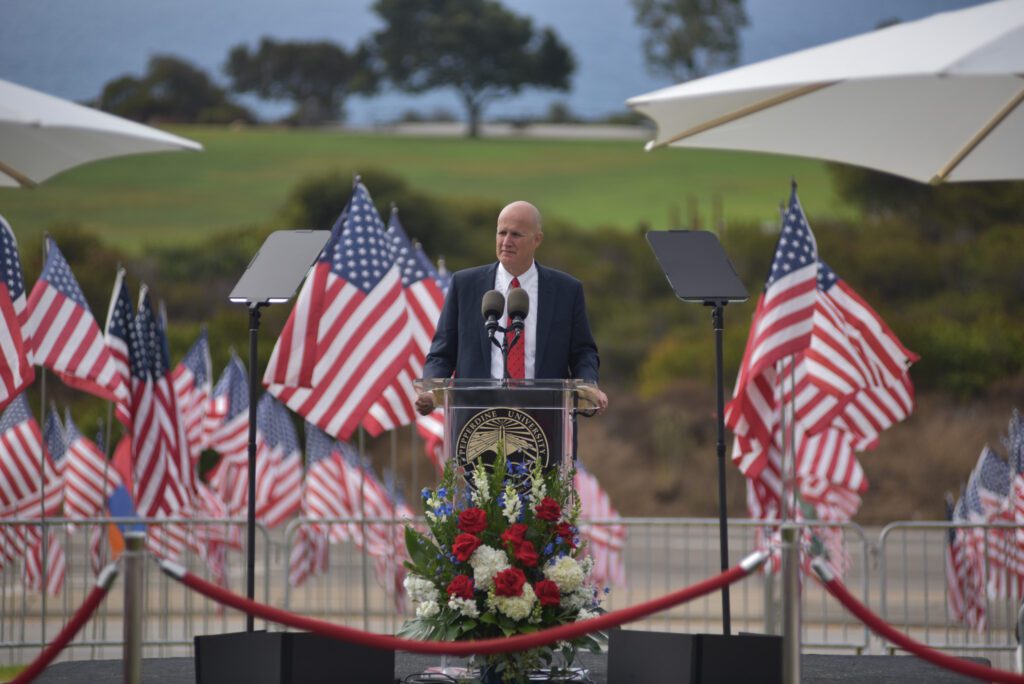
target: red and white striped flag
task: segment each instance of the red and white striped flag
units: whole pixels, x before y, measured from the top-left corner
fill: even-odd
[[[64,424],[66,437],[68,444],[65,472],[65,515],[72,519],[92,518],[101,516],[110,496],[122,483],[117,470],[111,466],[105,455],[93,441],[82,435],[67,409]]]
[[[574,486],[580,500],[580,534],[587,540],[589,552],[594,561],[594,565],[591,576],[598,585],[625,585],[624,549],[626,540],[626,528],[622,525],[610,521],[621,519],[619,513],[612,505],[609,496],[600,484],[595,476],[584,468],[582,463],[577,462]]]
[[[133,429],[132,408],[136,398],[134,393],[139,379],[132,374],[131,359],[132,349],[139,348],[136,340],[135,315],[132,305],[132,300],[125,281],[126,273],[125,268],[119,268],[115,278],[105,326],[105,342],[112,358],[116,372],[128,390],[128,396],[115,404],[115,415],[130,433]]]
[[[196,340],[176,367],[171,377],[193,468],[197,467],[200,454],[209,445],[204,429],[204,423],[211,392],[212,375],[211,358],[207,331],[205,325]]]
[[[243,515],[246,508],[248,497],[248,442],[249,420],[249,387],[246,368],[236,355],[232,354],[231,358],[214,387],[207,411],[204,427],[208,447],[220,454],[221,458],[210,476],[210,484],[225,502],[231,515]]]
[[[346,439],[354,432],[369,409],[407,363],[409,342],[408,316],[399,267],[388,246],[380,218],[365,187],[357,181],[350,202],[333,228],[332,236],[304,284],[294,308],[273,351],[263,380],[269,392],[302,417],[337,438]]]
[[[25,286],[15,237],[9,223],[0,215],[0,411],[34,380],[34,372],[21,329],[21,319],[26,308]]]
[[[362,422],[364,428],[373,436],[400,426],[411,424],[417,417],[415,409],[416,393],[412,385],[413,380],[422,376],[424,361],[433,337],[445,296],[436,282],[436,273],[427,261],[422,260],[406,234],[399,220],[397,209],[393,209],[385,235],[400,269],[408,316],[407,326],[411,339],[406,365],[371,407]]]
[[[35,506],[39,508],[39,495],[45,482],[48,499],[54,490],[60,491],[56,469],[48,454],[44,455],[44,443],[40,429],[29,408],[26,396],[21,394],[7,406],[0,418],[0,510],[23,504],[34,496]]]
[[[302,457],[297,435],[294,426],[286,408],[267,392],[261,397],[257,409],[257,427],[256,516],[262,522],[272,529],[300,511],[302,500]]]
[[[43,269],[39,279],[30,293],[26,314],[22,323],[22,329],[33,363],[52,369],[66,384],[115,402],[122,402],[127,399],[128,391],[109,351],[99,327],[69,266],[52,238],[47,238],[48,247]]]

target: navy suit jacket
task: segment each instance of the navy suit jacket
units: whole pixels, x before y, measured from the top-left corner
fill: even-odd
[[[528,314],[537,316],[535,375],[536,379],[559,379],[574,378],[596,383],[598,379],[599,356],[587,317],[582,284],[570,275],[535,262],[538,274],[538,310]],[[491,377],[491,344],[486,333],[481,308],[483,295],[494,288],[498,262],[460,271],[453,275],[423,372],[425,378],[451,377],[480,379]]]

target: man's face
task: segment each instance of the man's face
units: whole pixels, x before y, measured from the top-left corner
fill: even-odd
[[[530,266],[534,258],[534,253],[544,237],[536,221],[535,214],[527,208],[512,206],[502,211],[498,218],[496,234],[496,254],[498,259],[508,272],[515,276],[522,275]]]

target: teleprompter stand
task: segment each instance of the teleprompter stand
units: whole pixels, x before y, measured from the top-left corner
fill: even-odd
[[[231,681],[243,681],[261,684],[310,684],[323,682],[392,681],[394,666],[394,652],[360,648],[309,633],[255,632],[253,617],[248,615],[246,632],[195,637],[195,667],[197,684]],[[254,257],[229,296],[231,302],[247,305],[249,312],[249,391],[247,550],[246,597],[254,600],[255,540],[256,434],[260,378],[257,349],[261,308],[291,299],[318,258],[331,235],[330,231],[304,230],[282,230],[271,233]]]
[[[738,681],[781,682],[782,644],[779,637],[747,634],[731,636],[729,590],[726,586],[722,591],[723,635],[692,635],[615,630],[611,632],[609,644],[609,676],[611,681],[636,684],[645,684],[666,681],[664,663],[675,662],[672,671],[680,674],[671,681],[699,684]],[[675,294],[683,301],[699,303],[712,308],[712,323],[715,341],[717,406],[717,447],[721,570],[726,570],[729,564],[725,469],[724,384],[723,377],[723,310],[728,303],[747,301],[748,294],[715,235],[706,231],[673,230],[647,233],[648,241]]]

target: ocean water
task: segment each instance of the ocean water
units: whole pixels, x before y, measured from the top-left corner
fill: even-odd
[[[124,74],[141,74],[152,54],[173,54],[195,63],[226,85],[222,67],[229,49],[242,42],[254,45],[263,35],[282,40],[332,40],[350,48],[381,26],[369,0],[177,0],[0,0],[0,77],[72,100],[94,99],[107,81]],[[577,66],[569,93],[529,89],[515,97],[498,101],[485,110],[485,117],[526,117],[545,113],[553,102],[564,102],[576,115],[591,118],[624,111],[626,98],[672,84],[668,79],[650,74],[643,61],[641,31],[636,27],[630,0],[504,0],[511,10],[532,17],[536,25],[553,27],[576,56]],[[974,0],[746,0],[750,24],[742,35],[741,63],[749,63],[867,31],[888,19],[910,20],[938,12],[979,4]],[[461,117],[461,106],[452,92],[439,90],[417,96],[388,91],[372,98],[354,97],[347,102],[348,122],[359,126],[393,121],[408,109],[423,112],[446,111]],[[288,104],[245,99],[262,117],[272,118],[287,114]]]

